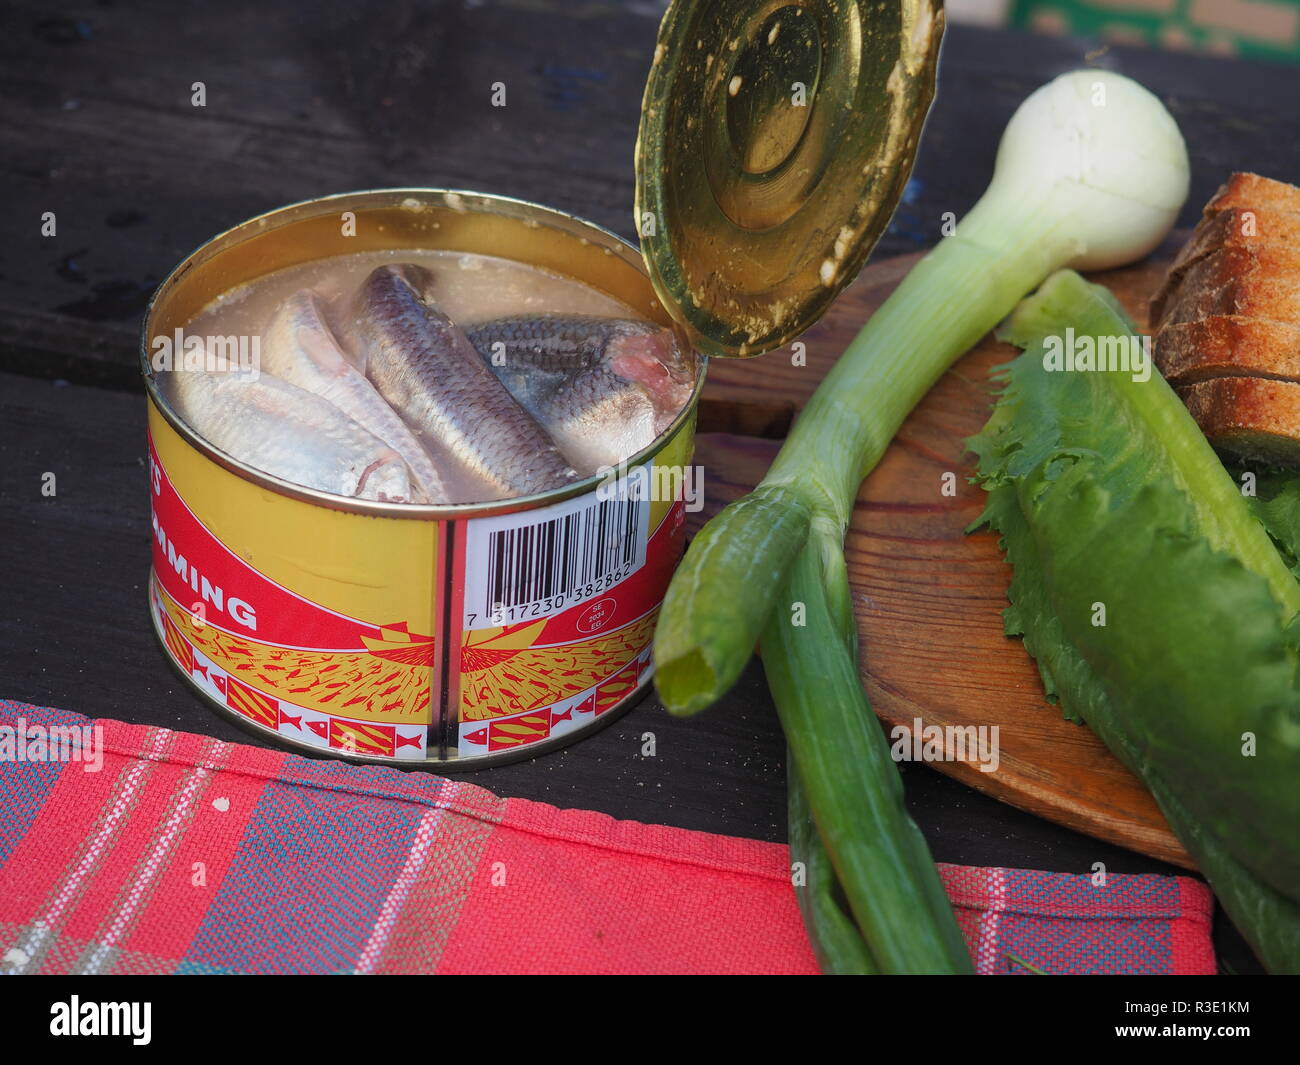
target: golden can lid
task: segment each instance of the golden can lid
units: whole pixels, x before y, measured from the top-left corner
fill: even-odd
[[[674,0],[662,21],[644,99],[637,146],[636,218],[644,257],[659,298],[707,355],[752,356],[783,345],[811,325],[858,272],[893,213],[908,178],[933,92],[943,20],[942,0]]]

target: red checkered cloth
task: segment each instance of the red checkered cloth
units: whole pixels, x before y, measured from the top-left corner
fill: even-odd
[[[0,973],[813,973],[816,967],[797,912],[785,846],[625,821],[496,795],[464,780],[301,757],[182,732],[86,718],[64,711],[0,700]],[[1101,887],[1084,875],[940,866],[980,973],[1029,972],[1016,959],[1049,973],[1211,973],[1215,965],[1209,937],[1212,899],[1203,883],[1184,877],[1110,875]]]

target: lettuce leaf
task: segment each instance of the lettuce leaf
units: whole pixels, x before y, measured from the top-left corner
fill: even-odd
[[[1145,781],[1239,925],[1270,968],[1300,969],[1300,787],[1300,704],[1295,633],[1300,591],[1290,568],[1176,396],[1157,373],[1144,382],[1114,371],[1052,372],[1042,358],[1051,338],[1073,328],[1077,336],[1129,336],[1137,333],[1108,292],[1067,271],[1054,276],[1011,317],[1008,334],[1027,350],[1002,373],[1002,392],[987,426],[969,445],[978,457],[977,478],[989,494],[982,522],[998,530],[1013,571],[1006,625],[1035,657],[1046,688],[1070,717],[1081,718]]]
[[[1300,477],[1291,471],[1270,471],[1257,476],[1256,494],[1248,499],[1253,511],[1269,533],[1294,575],[1300,576]]]

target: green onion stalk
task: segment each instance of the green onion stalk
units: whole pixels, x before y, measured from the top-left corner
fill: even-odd
[[[1050,82],[1022,103],[1003,135],[992,183],[977,205],[909,274],[856,336],[804,408],[771,468],[754,492],[725,508],[696,536],[668,591],[655,634],[656,686],[670,713],[687,716],[708,707],[733,685],[761,636],[763,662],[792,758],[791,841],[817,860],[823,848],[835,880],[800,901],[815,947],[827,971],[968,972],[971,963],[926,843],[903,806],[901,780],[859,680],[856,630],[843,546],[860,483],[879,461],[903,420],[949,366],[1009,313],[1020,299],[1063,265],[1092,269],[1122,265],[1146,254],[1164,239],[1187,195],[1187,154],[1174,120],[1155,97],[1131,80],[1103,71],[1077,71]],[[829,904],[842,897],[862,947],[859,951]],[[816,826],[816,842],[807,840],[807,821]]]

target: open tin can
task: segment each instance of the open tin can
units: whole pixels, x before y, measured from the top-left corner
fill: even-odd
[[[683,544],[684,502],[677,488],[691,457],[696,403],[705,372],[701,359],[690,401],[668,428],[617,477],[592,477],[543,494],[480,504],[425,505],[342,498],[293,484],[238,462],[197,435],[175,411],[149,363],[150,338],[167,337],[234,284],[278,269],[348,251],[411,248],[501,254],[595,286],[648,318],[670,326],[636,250],[605,230],[555,211],[515,200],[463,192],[409,189],[345,194],[287,207],[240,225],[198,249],[167,278],[152,302],[145,322],[154,559],[149,595],[153,623],[173,664],[209,702],[247,727],[305,751],[371,760],[473,766],[536,754],[569,741],[628,707],[649,682],[653,622]],[[608,541],[583,534],[597,527],[616,529],[621,548],[575,559],[560,583],[488,580],[505,544],[564,536],[575,545]],[[340,236],[344,217],[355,221],[355,236]]]
[[[195,432],[173,407],[152,364],[156,339],[176,335],[210,302],[237,286],[282,269],[347,253],[397,249],[444,250],[507,258],[585,283],[663,326],[704,355],[749,356],[778,346],[808,327],[856,272],[888,220],[907,176],[931,93],[942,15],[938,0],[813,0],[807,3],[674,3],[664,18],[647,88],[637,155],[637,221],[641,250],[589,222],[533,203],[464,191],[403,189],[350,193],[288,206],[243,223],[198,248],[165,279],[149,305],[143,327],[142,363],[147,392],[154,551],[148,605],[161,644],[184,680],[216,709],[259,735],[307,753],[381,763],[471,768],[532,756],[580,738],[632,705],[650,682],[653,625],[684,543],[684,498],[706,359],[699,358],[690,400],[666,429],[613,476],[595,476],[537,495],[478,504],[400,504],[341,497],[293,484],[234,459]],[[582,529],[618,530],[620,550],[566,569],[582,579],[542,588],[523,580],[505,602],[496,578],[506,542],[582,542]]]

